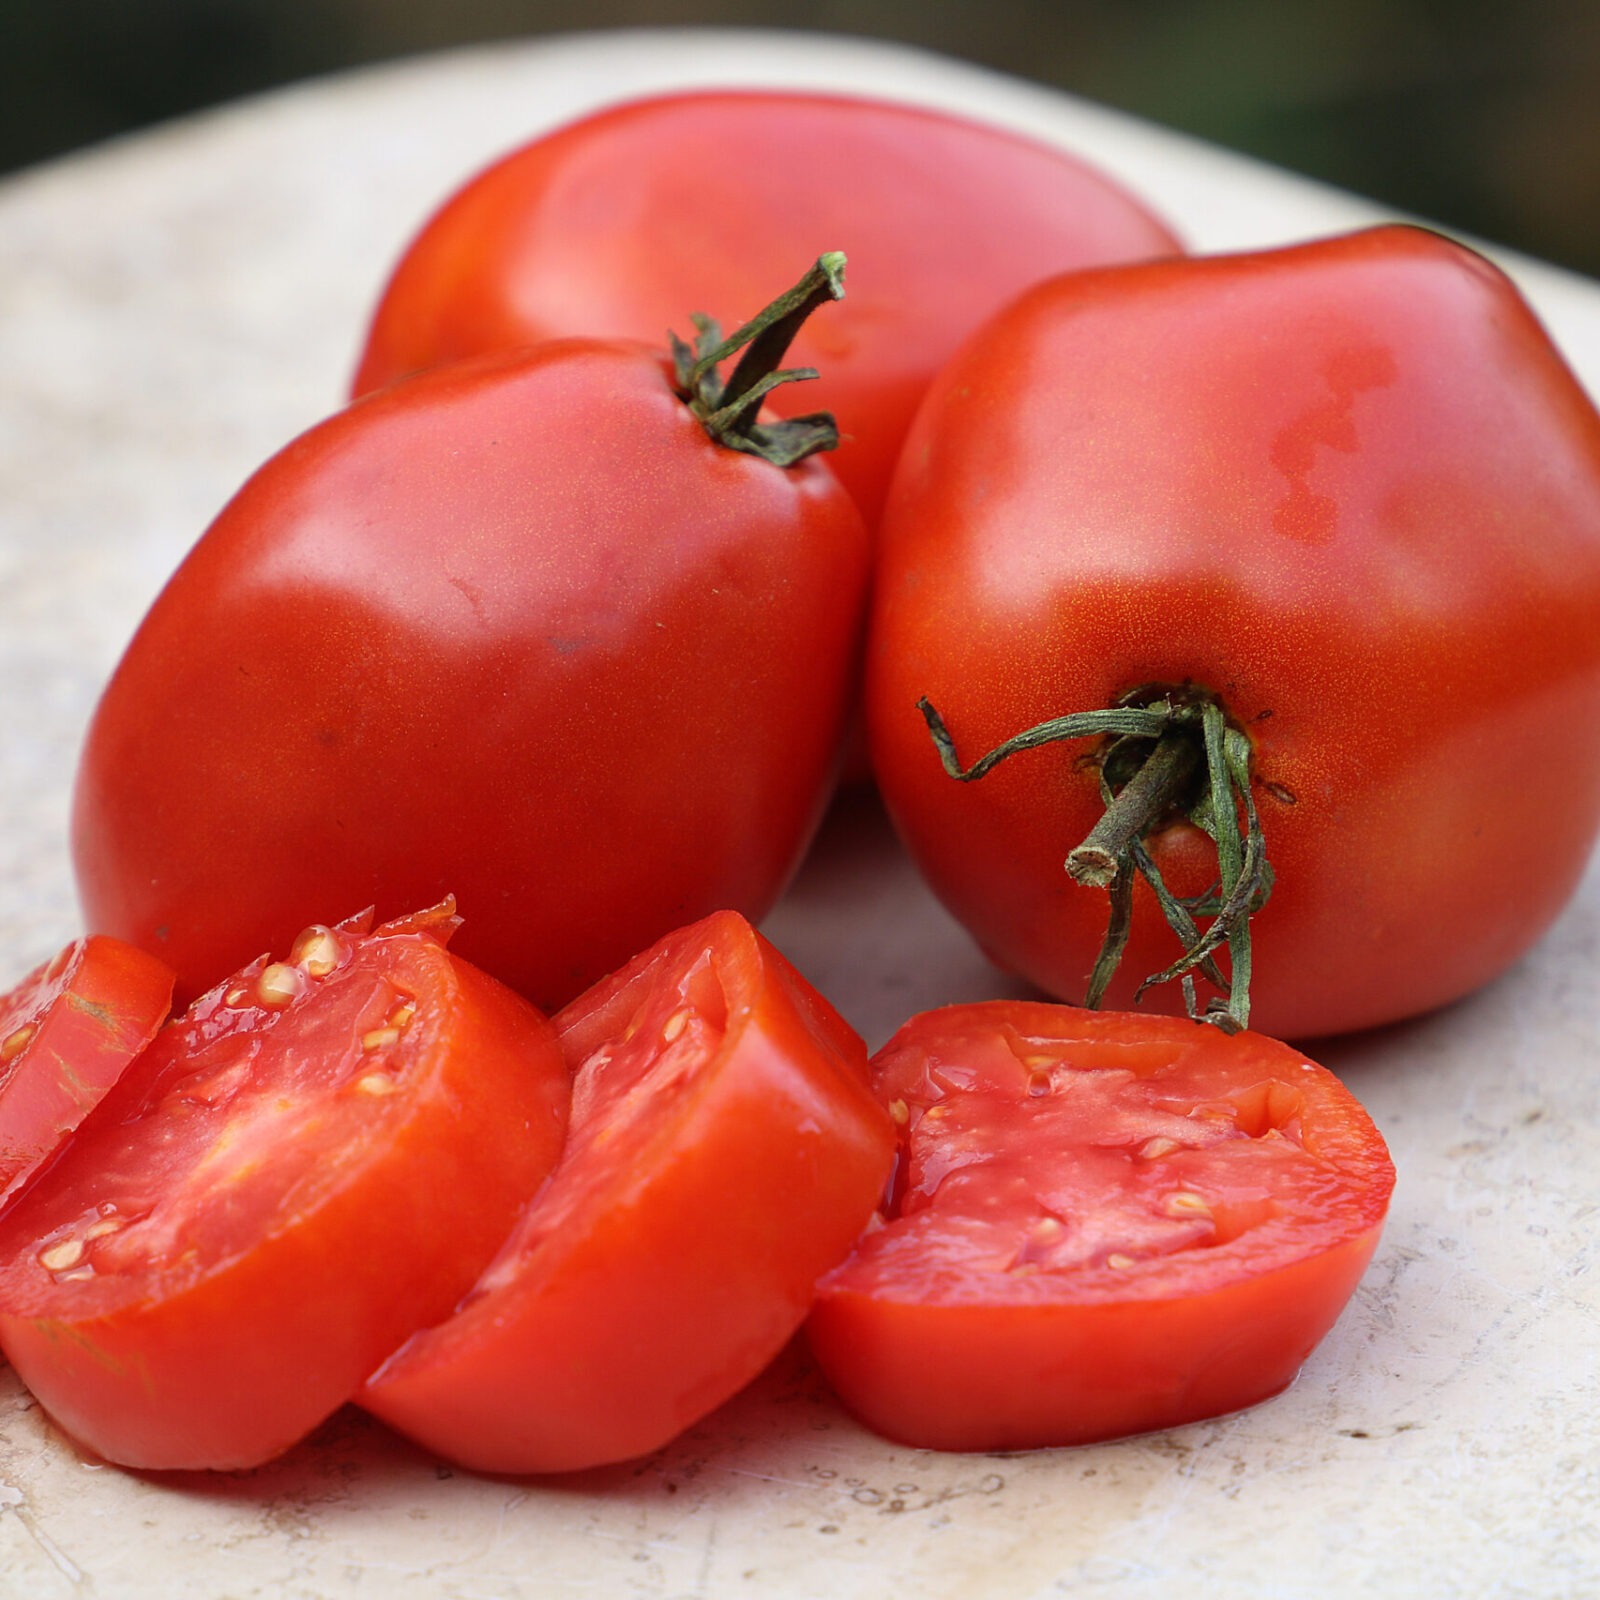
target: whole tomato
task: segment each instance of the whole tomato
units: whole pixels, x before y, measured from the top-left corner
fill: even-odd
[[[1135,832],[1099,852],[1127,922],[1120,969],[1098,997],[1120,1009],[1191,940],[1174,934],[1187,915],[1199,930],[1232,897],[1228,940],[1209,952],[1239,1021],[1288,1038],[1370,1026],[1435,1007],[1480,986],[1524,953],[1568,900],[1594,844],[1600,800],[1600,418],[1508,279],[1478,256],[1427,231],[1394,226],[1266,253],[1148,264],[1064,277],[1035,289],[999,316],[946,369],[917,417],[886,516],[868,664],[868,715],[877,776],[897,826],[936,892],[995,959],[1063,998],[1084,996],[1110,919],[1105,893],[1069,878],[1062,859],[1090,840],[1104,807],[1163,741],[1153,727],[1120,742],[1049,743],[1047,720],[1119,706],[1125,719],[1168,716],[1182,760]],[[944,755],[977,782],[949,777],[923,717],[950,741]],[[1253,947],[1253,1010],[1245,1012],[1237,968]],[[972,775],[975,759],[1015,738],[1007,756]],[[1151,1003],[1176,1008],[1177,986],[1162,986]],[[1244,914],[1264,900],[1247,948]],[[1198,746],[1207,725],[1215,733],[1215,761]]]
[[[685,920],[725,907],[763,916],[800,862],[831,790],[857,676],[868,564],[866,533],[852,501],[819,459],[776,464],[826,436],[816,419],[786,431],[750,421],[766,381],[740,363],[727,380],[684,350],[676,374],[664,354],[626,341],[564,340],[435,370],[372,396],[310,430],[261,468],[222,512],[156,600],[111,680],[89,730],[74,797],[73,854],[88,924],[162,955],[189,995],[338,906],[374,904],[384,916],[455,893],[465,918],[459,952],[551,1010]],[[748,341],[770,359],[805,306],[843,291],[828,257]],[[709,328],[699,354],[718,354]]]
[[[487,350],[570,333],[655,339],[689,306],[754,306],[820,243],[838,246],[853,262],[849,301],[798,339],[797,358],[823,372],[813,392],[776,395],[776,412],[817,404],[837,415],[844,441],[832,463],[871,524],[877,517],[904,431],[925,388],[968,331],[1026,286],[1058,271],[1174,253],[1180,246],[1168,228],[1119,185],[1064,153],[1003,130],[908,105],[817,93],[719,90],[665,95],[606,108],[521,147],[475,177],[446,202],[406,250],[378,306],[353,387],[358,395],[411,371]]]

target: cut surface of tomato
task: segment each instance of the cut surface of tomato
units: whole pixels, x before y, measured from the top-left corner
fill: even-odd
[[[901,1442],[941,1449],[1006,1449],[1082,1443],[1176,1425],[1247,1406],[1285,1388],[1347,1302],[1376,1245],[1395,1177],[1381,1134],[1339,1079],[1287,1046],[1248,1031],[1234,1035],[1184,1019],[1092,1012],[1040,1002],[991,1002],[927,1012],[908,1023],[873,1060],[874,1086],[901,1131],[900,1163],[886,1225],[865,1235],[852,1257],[824,1278],[808,1327],[812,1348],[843,1400],[871,1427]]]
[[[443,945],[456,920],[444,907],[367,932],[367,918],[306,930],[287,961],[256,961],[170,1023],[80,1128],[71,1146],[0,1221],[0,1346],[48,1413],[73,1437],[111,1462],[148,1469],[255,1465],[289,1447],[341,1404],[409,1333],[444,1314],[472,1283],[554,1161],[563,1136],[570,1083],[551,1024],[512,992],[448,954]]]
[[[868,1088],[861,1040],[776,950],[735,913],[723,912],[669,936],[557,1015],[556,1024],[575,1075],[571,1132],[560,1166],[455,1317],[412,1338],[369,1383],[359,1402],[419,1443],[470,1469],[514,1473],[565,1471],[631,1458],[664,1444],[755,1377],[801,1325],[819,1275],[846,1254],[881,1196],[892,1158],[893,1130]]]
[[[0,1209],[71,1133],[153,1037],[168,1013],[175,975],[163,962],[135,947],[107,936],[78,939],[33,971],[0,1000]]]

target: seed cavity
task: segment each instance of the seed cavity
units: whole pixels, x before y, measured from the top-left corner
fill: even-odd
[[[291,949],[289,961],[313,978],[325,978],[336,969],[343,955],[343,947],[337,935],[328,926],[312,924],[299,935]]]
[[[0,1062],[9,1062],[21,1053],[31,1041],[37,1032],[37,1024],[30,1022],[14,1030],[0,1042]]]
[[[1027,1084],[1027,1095],[1032,1098],[1040,1098],[1051,1094],[1053,1083],[1051,1073],[1046,1069],[1036,1069],[1030,1073]]]

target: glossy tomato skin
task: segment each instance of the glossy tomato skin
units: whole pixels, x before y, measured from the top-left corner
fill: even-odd
[[[410,918],[365,934],[366,918],[316,935],[299,961],[251,964],[168,1026],[80,1128],[69,1148],[0,1220],[0,1347],[45,1409],[78,1442],[111,1462],[141,1469],[239,1468],[258,1464],[287,1449],[351,1396],[372,1370],[416,1328],[444,1314],[474,1280],[559,1154],[571,1089],[551,1024],[517,995],[444,951],[449,915]]]
[[[1079,1444],[1178,1425],[1251,1405],[1284,1389],[1345,1306],[1377,1245],[1395,1176],[1381,1135],[1339,1080],[1286,1046],[1248,1031],[1234,1035],[1184,1019],[1096,1012],[1034,1002],[990,1002],[925,1013],[911,1020],[872,1061],[875,1086],[902,1129],[896,1192],[886,1222],[823,1280],[807,1330],[813,1350],[841,1397],[871,1427],[902,1444],[946,1450],[1017,1449]]]
[[[313,429],[264,466],[225,509],[158,598],[110,683],[90,729],[74,797],[74,858],[87,921],[167,958],[189,994],[339,904],[375,904],[383,916],[454,893],[465,917],[459,952],[551,1010],[668,930],[722,905],[764,915],[796,868],[829,796],[858,667],[867,571],[865,532],[848,497],[818,459],[785,469],[714,444],[673,392],[662,363],[642,346],[568,340],[431,373],[373,396]]]
[[[0,999],[0,1210],[74,1130],[154,1036],[169,1011],[175,976],[164,963],[136,947],[100,935],[76,940],[32,972]]]
[[[945,777],[915,704],[926,695],[943,715],[964,763],[1045,718],[1099,708],[1146,684],[1194,685],[1217,696],[1254,745],[1255,794],[1277,885],[1255,924],[1252,1027],[1292,1039],[1379,1024],[1454,1000],[1504,970],[1539,936],[1572,893],[1595,839],[1600,780],[1600,694],[1600,419],[1510,283],[1480,257],[1420,229],[1391,227],[1271,253],[1138,266],[1058,280],[1025,296],[947,368],[917,420],[886,520],[868,667],[867,707],[876,775],[901,833],[938,895],[994,958],[1062,998],[1081,998],[1107,916],[1104,892],[1074,886],[1060,864],[1100,815],[1099,776],[1081,746],[1058,745],[1013,758],[966,786]],[[1165,967],[1178,949],[1141,883],[1129,948],[1107,1004],[1129,1006],[1138,980]],[[1179,824],[1153,839],[1153,856],[1180,893],[1200,893],[1216,872],[1194,828]],[[1175,984],[1145,1003],[1176,1008]]]
[[[567,1471],[628,1459],[663,1445],[754,1378],[802,1324],[819,1275],[845,1256],[882,1195],[895,1141],[887,1117],[868,1089],[861,1039],[774,948],[734,913],[719,913],[669,937],[574,1002],[555,1021],[575,1077],[571,1134],[561,1164],[456,1316],[414,1337],[368,1384],[360,1403],[423,1445],[470,1469],[521,1474]]]
[[[910,105],[811,93],[710,91],[652,97],[608,108],[531,142],[485,170],[449,199],[409,246],[380,300],[353,387],[358,395],[413,370],[484,351],[560,335],[616,335],[653,340],[695,308],[721,316],[729,328],[761,307],[798,262],[837,248],[851,260],[847,300],[805,328],[794,345],[792,364],[818,367],[820,381],[779,390],[771,403],[778,414],[833,410],[845,439],[833,462],[870,524],[878,514],[902,436],[924,388],[967,331],[1027,285],[1058,271],[1172,253],[1180,247],[1170,230],[1122,187],[1062,152],[996,128]]]

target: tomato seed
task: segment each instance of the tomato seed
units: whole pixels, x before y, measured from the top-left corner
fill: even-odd
[[[37,1031],[36,1023],[28,1023],[14,1030],[0,1043],[0,1061],[10,1061],[20,1054],[32,1039]]]
[[[72,1238],[60,1242],[39,1252],[37,1259],[42,1266],[54,1273],[67,1271],[79,1265],[84,1258],[86,1247],[82,1239]]]
[[[261,1005],[274,1009],[284,1009],[298,997],[304,980],[298,968],[286,963],[276,962],[268,965],[257,978],[255,986],[256,998]]]
[[[397,1043],[401,1036],[401,1030],[394,1026],[384,1026],[369,1031],[363,1035],[360,1042],[363,1052],[372,1053]]]
[[[1198,1216],[1211,1214],[1211,1208],[1201,1195],[1190,1191],[1176,1191],[1167,1198],[1166,1209],[1169,1214],[1176,1216],[1187,1215]]]
[[[689,1020],[689,1011],[685,1009],[676,1012],[668,1018],[662,1029],[662,1036],[665,1042],[671,1043],[682,1034]]]
[[[296,940],[291,950],[290,960],[313,978],[326,977],[336,969],[343,952],[338,936],[329,928],[322,925],[313,925],[306,928]]]

